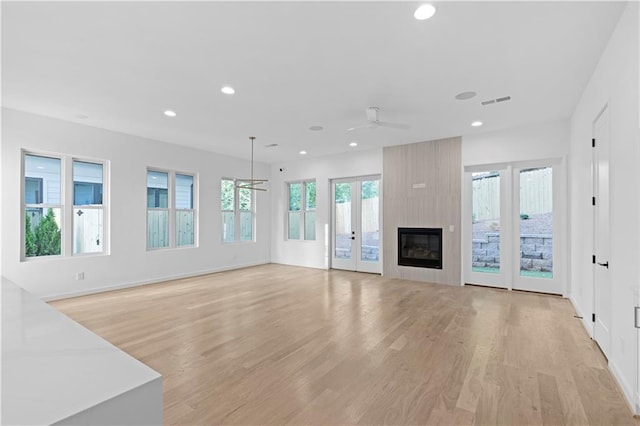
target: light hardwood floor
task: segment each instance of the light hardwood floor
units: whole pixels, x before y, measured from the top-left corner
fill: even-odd
[[[502,424],[636,424],[600,352],[583,329],[568,301],[558,297],[474,287],[455,287],[391,279],[375,275],[271,265],[262,266],[53,302],[56,308],[161,373],[164,379],[164,419],[167,424]]]

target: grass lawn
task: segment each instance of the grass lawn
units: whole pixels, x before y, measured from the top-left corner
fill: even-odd
[[[525,270],[521,270],[519,275],[526,277],[540,278],[549,279],[553,278],[553,272],[533,271]],[[482,267],[473,267],[472,270],[474,272],[491,273],[496,274],[500,273],[500,268]]]

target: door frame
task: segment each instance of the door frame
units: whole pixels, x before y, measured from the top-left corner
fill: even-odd
[[[358,264],[366,264],[366,262],[359,262],[357,258],[354,261],[356,266],[354,271],[378,274],[383,275],[383,212],[382,205],[383,193],[382,174],[372,174],[367,175],[336,178],[329,179],[329,194],[330,198],[329,207],[330,211],[329,236],[328,246],[329,252],[328,259],[329,265],[329,269],[341,269],[343,268],[336,268],[334,264],[335,244],[334,227],[335,229],[335,201],[334,184],[337,183],[351,182],[355,183],[356,188],[360,187],[360,191],[356,191],[357,194],[352,194],[352,208],[353,209],[354,196],[359,195],[357,200],[355,217],[361,218],[361,185],[362,181],[373,180],[379,180],[378,214],[379,222],[379,256],[377,264],[379,265],[379,271],[366,268],[358,269]],[[361,245],[361,232],[356,239],[357,245]],[[352,222],[355,213],[352,210]],[[353,254],[357,255],[359,249]],[[357,228],[360,228],[360,223]]]

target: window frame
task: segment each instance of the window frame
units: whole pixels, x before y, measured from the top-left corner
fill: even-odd
[[[238,184],[249,183],[241,179],[222,177],[220,186],[221,190],[220,196],[221,228],[221,241],[223,245],[234,244],[239,244],[256,243],[256,191],[244,188],[251,194],[251,208],[248,210],[242,210],[240,207],[240,189]],[[223,209],[222,202],[222,181],[229,181],[233,183],[234,189],[233,210]],[[234,213],[234,241],[225,241],[224,236],[223,222],[224,214],[230,212]],[[251,215],[252,232],[251,239],[247,240],[241,240],[241,213],[247,213],[248,211]]]
[[[110,204],[109,200],[110,162],[106,160],[68,154],[26,149],[21,149],[20,182],[20,262],[27,262],[90,256],[101,256],[110,255]],[[73,253],[74,226],[73,217],[75,205],[74,194],[73,166],[76,161],[102,165],[102,185],[103,197],[101,207],[103,211],[102,236],[102,252]],[[41,256],[26,256],[26,212],[28,208],[47,209],[60,209],[60,254]],[[60,160],[60,204],[44,203],[26,203],[26,179],[43,179],[40,183],[40,200],[44,201],[44,178],[35,178],[26,176],[26,156],[42,157]]]
[[[151,252],[174,249],[186,249],[199,247],[198,228],[198,174],[194,172],[186,172],[150,166],[147,166],[145,176],[145,195],[146,215],[145,219],[146,229],[145,240],[146,238],[146,251]],[[167,211],[168,219],[168,242],[166,246],[158,247],[149,247],[149,211]],[[149,172],[163,173],[167,173],[167,207],[148,207],[148,176]],[[187,245],[177,245],[177,214],[181,211],[192,211],[194,216],[193,221],[193,244]],[[189,176],[193,178],[192,189],[192,209],[178,209],[176,206],[176,175]],[[158,198],[158,191],[155,196]]]
[[[286,191],[286,206],[285,229],[285,241],[317,241],[317,183],[316,179],[303,179],[301,180],[290,181],[285,183]],[[301,184],[301,210],[291,210],[290,200],[291,192],[290,194],[291,185]],[[299,230],[298,230],[300,238],[290,238],[290,213],[293,212],[300,213]],[[316,201],[314,209],[307,208],[307,201],[306,197],[307,193],[307,184],[312,183],[316,185]],[[314,221],[314,239],[306,239],[306,231],[307,213],[311,212],[316,213],[316,218]]]

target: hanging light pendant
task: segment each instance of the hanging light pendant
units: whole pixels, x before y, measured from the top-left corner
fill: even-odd
[[[254,144],[256,137],[252,136],[248,138],[251,140],[251,175],[250,179],[240,179],[235,182],[239,182],[236,185],[237,188],[254,190],[261,191],[266,191],[268,189],[257,187],[269,181],[266,179],[254,179]]]

